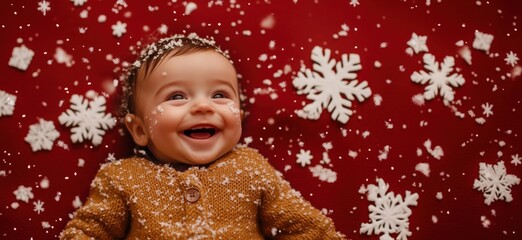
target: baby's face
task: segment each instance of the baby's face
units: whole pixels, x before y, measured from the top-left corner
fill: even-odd
[[[143,124],[143,128],[148,140],[146,145],[159,161],[171,163],[183,163],[193,165],[204,165],[212,162],[232,149],[239,141],[241,134],[241,119],[240,102],[238,94],[238,83],[236,71],[228,59],[213,50],[205,50],[174,57],[165,60],[152,72],[148,78],[139,80],[136,86],[136,117],[140,119]]]

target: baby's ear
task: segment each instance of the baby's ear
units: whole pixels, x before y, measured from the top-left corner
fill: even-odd
[[[147,146],[149,138],[145,130],[146,129],[144,123],[141,118],[135,115],[136,114],[130,114],[130,113],[125,116],[125,125],[127,129],[131,134],[135,143],[140,146],[144,147]]]

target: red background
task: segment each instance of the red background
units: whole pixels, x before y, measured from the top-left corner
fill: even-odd
[[[55,239],[74,210],[72,202],[77,195],[84,202],[95,173],[111,152],[119,159],[131,154],[121,124],[106,132],[101,145],[95,147],[88,141],[74,144],[70,139],[70,129],[58,123],[58,116],[68,108],[71,94],[84,95],[89,89],[105,95],[109,112],[116,110],[119,91],[111,93],[107,87],[117,75],[114,71],[118,66],[108,56],[125,61],[134,61],[129,47],[144,39],[164,23],[168,28],[168,34],[191,32],[213,36],[222,47],[229,50],[242,77],[241,84],[248,99],[245,104],[244,137],[253,137],[250,146],[258,148],[315,207],[329,209],[337,228],[351,239],[379,239],[376,235],[359,235],[360,224],[369,222],[368,205],[374,203],[358,192],[361,185],[375,184],[378,176],[390,184],[390,191],[403,195],[408,190],[419,194],[418,206],[411,207],[410,225],[411,239],[522,239],[522,185],[512,186],[513,201],[509,203],[499,200],[485,206],[483,194],[473,188],[473,181],[479,177],[479,162],[494,164],[503,159],[508,173],[522,178],[522,166],[509,163],[512,155],[521,154],[521,77],[509,75],[514,69],[503,60],[510,51],[522,55],[520,24],[521,5],[517,0],[495,1],[378,1],[360,0],[360,5],[352,6],[348,0],[336,1],[317,0],[239,1],[235,4],[225,1],[194,1],[198,8],[186,16],[183,1],[127,1],[128,7],[117,6],[116,1],[90,0],[80,7],[69,1],[49,0],[51,9],[45,16],[38,9],[38,1],[4,0],[0,4],[0,89],[17,97],[14,115],[0,117],[0,186],[0,237],[6,239]],[[294,111],[311,102],[303,95],[298,95],[291,83],[302,65],[312,69],[311,52],[314,46],[332,49],[332,59],[339,59],[344,52],[360,54],[362,67],[356,78],[367,82],[373,93],[383,97],[382,105],[373,104],[372,96],[362,103],[354,101],[352,109],[356,111],[346,124],[332,121],[326,109],[317,121],[298,118]],[[444,106],[440,96],[419,106],[412,102],[412,96],[424,92],[424,86],[411,82],[410,75],[415,71],[423,70],[422,53],[409,55],[405,52],[412,33],[428,36],[427,47],[440,63],[445,56],[455,56],[455,69],[467,80],[463,86],[455,89],[456,108],[466,117],[458,118],[451,108]],[[300,149],[312,151],[312,166],[319,164],[326,141],[334,146],[328,153],[338,181],[331,183],[323,182],[295,162]],[[53,122],[60,134],[51,151],[33,152],[24,138],[40,117]],[[21,45],[20,41],[35,53],[27,71],[22,71],[7,65],[13,48]],[[489,53],[472,48],[475,30],[494,35]],[[467,113],[471,109],[478,117],[482,116],[482,103],[493,104],[493,113],[482,126]],[[58,46],[73,56],[74,63],[71,67],[55,62],[53,55]],[[21,185],[32,188],[34,196],[28,203],[17,200],[13,192]],[[427,139],[444,150],[444,155],[439,161],[427,153],[423,145]],[[472,50],[472,64],[468,65],[459,55],[456,43],[461,41]],[[121,37],[113,36],[111,26],[118,21],[127,23],[127,32]],[[427,177],[414,170],[418,162],[430,163],[431,174]],[[268,16],[274,16],[273,28],[263,29],[260,24]],[[349,27],[348,35],[334,38],[344,23]],[[377,156],[386,146],[390,147],[388,158],[380,161]],[[44,202],[44,211],[39,214],[33,210],[36,200]],[[289,65],[292,71],[277,78],[273,74]],[[276,100],[257,92],[270,89],[277,94]],[[41,179],[49,179],[49,188],[39,188]],[[488,228],[482,227],[482,215],[492,223]],[[85,159],[85,167],[78,167],[78,158]],[[265,62],[258,59],[263,53],[270,57]],[[100,14],[108,17],[104,23],[97,20]],[[350,150],[359,153],[355,158],[347,156]],[[57,146],[59,140],[68,145],[68,149]],[[41,222],[48,222],[52,227],[44,229]],[[79,17],[82,11],[89,12],[86,18]],[[11,206],[13,201],[20,204],[15,210]],[[423,154],[418,157],[416,149],[423,149]],[[442,199],[435,198],[439,191],[444,195]],[[266,78],[273,83],[269,86],[263,83]],[[275,48],[269,48],[270,41],[275,41]],[[385,121],[394,125],[392,129],[387,128]],[[383,65],[379,68],[374,66],[375,60]],[[80,33],[79,28],[86,28],[86,33]],[[363,131],[371,134],[363,139]]]

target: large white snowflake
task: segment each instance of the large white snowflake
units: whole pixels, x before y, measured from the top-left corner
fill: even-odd
[[[445,102],[451,102],[454,98],[454,92],[452,88],[464,85],[465,80],[460,74],[456,73],[451,74],[453,70],[454,62],[454,58],[450,56],[445,57],[442,63],[437,62],[432,54],[427,53],[423,55],[424,68],[430,72],[426,72],[422,70],[418,72],[416,71],[412,73],[411,80],[416,83],[423,84],[428,83],[426,87],[423,95],[426,100],[431,100],[437,95],[442,96]]]
[[[70,109],[68,109],[59,116],[59,120],[60,124],[70,127],[72,126],[71,131],[71,140],[74,142],[82,142],[86,139],[91,140],[93,145],[98,146],[102,141],[102,137],[105,133],[105,131],[115,126],[116,120],[110,113],[106,114],[105,112],[106,108],[105,104],[107,100],[102,96],[96,96],[92,97],[92,100],[84,99],[82,95],[73,94],[70,100]]]
[[[429,50],[426,44],[427,42],[427,36],[420,36],[415,33],[412,33],[412,37],[411,38],[407,43],[413,50],[416,53],[429,51]]]
[[[27,135],[24,140],[30,144],[33,152],[35,152],[43,149],[47,150],[51,150],[53,143],[60,135],[58,131],[56,131],[53,121],[47,121],[41,118],[40,118],[38,123],[29,126],[29,131]]]
[[[3,116],[12,115],[13,113],[17,97],[4,91],[0,90],[0,117]]]
[[[366,81],[359,82],[355,79],[357,75],[354,71],[359,71],[362,67],[360,64],[360,58],[358,54],[344,54],[341,56],[342,60],[338,62],[334,59],[330,59],[331,52],[330,49],[324,49],[318,46],[313,48],[311,55],[311,60],[314,61],[313,70],[302,68],[292,83],[298,89],[297,94],[307,94],[307,99],[314,101],[307,105],[301,110],[296,111],[297,115],[305,119],[317,120],[325,107],[331,114],[331,118],[342,123],[347,123],[353,112],[350,108],[355,97],[361,102],[368,98],[372,93]]]
[[[500,200],[504,200],[507,202],[511,202],[513,199],[511,193],[511,186],[515,185],[520,183],[520,179],[516,176],[511,174],[506,174],[506,168],[503,161],[499,161],[496,165],[488,164],[480,162],[479,167],[479,179],[475,179],[473,184],[473,188],[483,192],[483,196],[485,197],[484,204],[490,205],[492,201]]]
[[[413,234],[409,231],[409,216],[413,213],[409,207],[410,206],[417,206],[418,194],[407,191],[404,200],[401,195],[396,195],[392,192],[388,192],[389,186],[383,179],[377,178],[377,185],[369,184],[365,189],[363,185],[359,192],[363,194],[367,192],[367,200],[374,202],[374,205],[368,205],[369,213],[370,223],[362,223],[360,229],[360,234],[366,233],[367,235],[376,234],[384,234],[378,239],[383,240],[389,240],[393,239],[389,234],[397,234],[397,240],[407,240],[407,238]]]
[[[473,43],[473,48],[477,49],[478,50],[482,50],[488,52],[491,46],[491,44],[494,38],[494,36],[490,34],[479,32],[481,31],[475,31],[475,37]]]
[[[12,55],[8,63],[9,66],[14,67],[21,70],[26,70],[31,62],[32,58],[34,55],[34,51],[33,51],[25,46],[26,45],[22,45],[19,47],[14,47],[12,53]]]

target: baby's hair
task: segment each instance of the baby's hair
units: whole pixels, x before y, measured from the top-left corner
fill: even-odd
[[[198,51],[209,50],[214,50],[231,60],[227,52],[221,50],[219,46],[216,45],[214,40],[210,38],[202,38],[194,33],[187,35],[173,35],[173,36],[160,39],[144,48],[135,62],[124,70],[124,74],[122,75],[123,85],[123,91],[122,102],[120,108],[120,115],[124,116],[128,113],[134,113],[135,109],[135,101],[136,81],[139,79],[146,79],[153,70],[164,60],[168,60],[166,57],[170,58]]]

